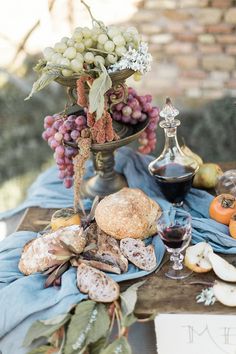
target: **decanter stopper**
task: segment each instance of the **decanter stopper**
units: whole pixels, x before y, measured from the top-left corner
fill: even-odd
[[[166,103],[162,110],[161,109],[160,116],[165,119],[159,123],[162,128],[172,128],[176,127],[180,125],[180,121],[177,119],[174,118],[179,114],[179,111],[173,106],[170,98],[168,96],[166,99]]]

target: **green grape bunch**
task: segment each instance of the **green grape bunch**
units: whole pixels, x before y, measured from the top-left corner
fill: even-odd
[[[92,28],[84,27],[77,27],[74,31],[71,38],[64,37],[52,47],[48,47],[44,49],[43,54],[47,64],[62,66],[61,74],[65,77],[69,77],[75,74],[79,74],[85,70],[97,69],[100,70],[100,65],[102,64],[107,68],[118,62],[123,55],[131,48],[137,50],[141,41],[141,37],[136,28],[132,27],[124,28],[111,25],[106,27],[102,22],[95,22]]]

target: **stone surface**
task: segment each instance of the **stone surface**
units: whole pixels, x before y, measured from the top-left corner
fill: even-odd
[[[221,53],[222,51],[222,47],[219,45],[199,45],[198,47],[201,53],[202,52],[204,54],[208,54]]]
[[[165,44],[171,42],[173,40],[173,36],[172,35],[167,33],[162,33],[164,34],[159,34],[151,36],[150,41],[153,43],[161,44]]]
[[[179,3],[180,8],[191,8],[196,7],[194,8],[202,7],[206,7],[208,4],[208,0],[180,0]]]
[[[178,41],[171,43],[167,45],[166,44],[165,50],[167,54],[176,54],[187,53],[191,53],[193,50],[193,45],[189,43],[185,43],[177,42]]]
[[[207,8],[203,9],[199,9],[196,13],[196,16],[200,24],[204,24],[207,25],[212,24],[216,24],[220,21],[222,16],[222,12],[220,9],[214,8]]]
[[[198,40],[200,43],[207,44],[211,44],[215,43],[215,37],[211,34],[202,34],[198,36]]]
[[[227,46],[226,51],[227,53],[232,55],[236,55],[236,45],[229,45],[231,46]]]
[[[159,1],[153,0],[148,0],[146,4],[146,8],[151,9],[175,9],[177,6],[177,2],[174,0],[157,0]]]
[[[206,31],[210,33],[231,33],[233,29],[231,25],[230,24],[222,23],[218,23],[220,24],[210,25],[206,26]]]
[[[230,70],[228,71],[235,69],[235,59],[233,56],[221,55],[216,56],[212,55],[210,56],[206,56],[202,58],[202,62],[203,68],[210,71],[213,70]]]
[[[229,8],[231,6],[232,2],[231,0],[212,0],[212,7],[223,8]]]
[[[232,24],[236,24],[236,8],[232,8],[228,10],[225,14],[225,21],[228,23]]]
[[[179,67],[186,69],[190,69],[197,68],[198,62],[198,58],[196,56],[190,55],[178,55],[175,57],[176,63],[177,63]]]
[[[224,44],[232,44],[236,43],[236,34],[220,34],[216,36],[217,43],[218,42]]]

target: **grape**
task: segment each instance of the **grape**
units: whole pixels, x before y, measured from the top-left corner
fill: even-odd
[[[92,64],[94,61],[94,56],[92,52],[87,52],[86,54],[85,52],[84,58],[85,62],[89,64]]]
[[[55,52],[60,53],[64,53],[64,52],[67,48],[66,44],[63,42],[59,42],[55,44],[54,47]]]
[[[108,36],[105,34],[100,34],[98,37],[98,43],[103,44],[104,45],[108,40]]]
[[[93,40],[90,38],[88,38],[84,40],[84,44],[86,48],[89,48],[93,46]]]
[[[62,71],[62,75],[65,77],[69,77],[74,73],[72,71],[67,69],[63,69]]]
[[[128,106],[124,106],[122,110],[123,115],[126,116],[130,116],[132,113],[132,109]]]
[[[63,55],[65,57],[69,59],[74,59],[76,56],[76,49],[73,47],[68,47],[65,51]]]
[[[116,27],[112,26],[109,26],[108,29],[108,36],[112,39],[116,36],[120,34],[120,30]]]
[[[63,184],[64,182],[64,186],[67,188],[71,188],[73,184],[73,182],[72,178],[65,178]]]
[[[117,62],[117,55],[115,54],[109,54],[107,55],[107,59],[109,63],[109,64],[113,64]]]
[[[77,52],[82,53],[83,53],[85,49],[85,45],[82,43],[75,43],[75,47],[77,51]]]
[[[78,72],[82,70],[83,68],[83,62],[78,59],[73,59],[71,62],[71,69],[72,67],[73,71]]]
[[[147,127],[144,132],[140,135],[139,142],[141,146],[139,147],[139,151],[143,153],[149,153],[155,149],[156,143],[156,134],[155,132],[159,118],[159,111],[157,107],[153,107],[151,103],[152,99],[151,95],[139,96],[134,88],[128,87],[128,98],[127,102],[121,102],[113,106],[112,113],[112,117],[114,120],[121,121],[124,123],[134,125],[147,119],[149,119],[149,123]]]
[[[61,142],[63,138],[63,135],[61,133],[57,132],[58,133],[55,133],[54,137],[57,142]]]
[[[54,120],[52,116],[47,116],[44,118],[45,128],[51,127],[54,122]]]
[[[76,30],[73,35],[72,38],[77,42],[81,42],[83,39],[83,33],[80,31],[78,31]]]
[[[113,41],[109,40],[105,42],[104,47],[105,51],[110,52],[108,53],[112,53],[114,51],[115,47],[115,45]]]
[[[67,46],[70,47],[74,47],[74,45],[75,43],[73,39],[69,39],[67,42]]]
[[[127,50],[126,49],[124,46],[117,46],[115,49],[116,54],[119,56],[121,56],[125,54]]]
[[[54,53],[51,57],[51,61],[56,64],[60,64],[61,60],[63,59],[62,55],[58,53]]]
[[[82,31],[84,38],[90,38],[92,34],[91,30],[87,27],[84,27],[83,29],[82,27]]]
[[[85,116],[81,115],[78,116],[74,115],[70,115],[62,118],[60,114],[56,114],[52,116],[49,115],[45,117],[44,122],[45,131],[42,134],[43,139],[47,141],[51,149],[55,151],[53,155],[59,170],[58,177],[64,180],[64,185],[68,188],[72,187],[73,181],[72,177],[74,173],[73,159],[76,155],[78,150],[74,147],[67,145],[68,142],[75,143],[80,136],[81,132],[87,127],[86,120]]]
[[[120,34],[118,36],[117,34],[114,38],[113,36],[113,41],[115,45],[121,47],[119,46],[123,46],[125,45],[125,41],[124,37]]]
[[[64,65],[70,67],[71,63],[69,59],[65,58],[62,58],[60,62],[60,65]]]
[[[49,47],[46,47],[43,52],[44,58],[48,61],[50,61],[52,56],[55,52],[54,52],[53,48]]]
[[[61,40],[61,42],[66,43],[68,43],[66,42],[70,39],[67,37],[63,37]]]
[[[104,65],[105,64],[105,60],[104,57],[100,56],[101,55],[96,55],[94,59],[94,64],[99,67],[100,65],[100,63]]]

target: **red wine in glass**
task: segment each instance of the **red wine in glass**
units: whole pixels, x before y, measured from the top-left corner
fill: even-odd
[[[185,245],[189,242],[189,238],[187,237],[186,236],[187,230],[185,227],[176,225],[174,226],[170,226],[163,229],[160,233],[161,238],[167,248],[176,249],[181,249],[185,248]]]
[[[160,187],[160,188],[166,199],[172,203],[177,204],[181,203],[190,189],[192,184],[193,178],[195,174],[196,170],[189,166],[184,166],[177,163],[169,163],[154,170],[152,170],[152,173],[155,177],[156,181]]]

